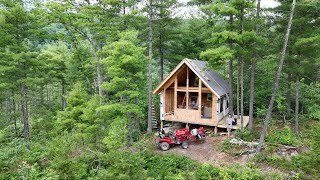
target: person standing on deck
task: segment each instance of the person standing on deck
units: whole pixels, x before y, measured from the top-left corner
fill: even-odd
[[[227,127],[228,137],[230,137],[230,133],[232,128],[232,124],[233,124],[234,119],[229,113],[227,120],[226,118]]]

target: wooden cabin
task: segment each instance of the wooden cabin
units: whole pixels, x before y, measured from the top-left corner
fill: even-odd
[[[219,122],[222,121],[229,111],[228,104],[228,99],[229,88],[228,84],[219,74],[208,67],[206,61],[184,59],[153,92],[155,94],[160,94],[160,111],[161,129],[163,126],[163,120],[168,121],[204,125],[213,126],[218,127]]]

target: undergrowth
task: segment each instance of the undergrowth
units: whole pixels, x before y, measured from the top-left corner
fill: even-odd
[[[309,119],[309,123],[304,123],[300,128],[300,134],[296,135],[288,125],[282,128],[277,128],[274,126],[271,127],[266,139],[266,145],[263,151],[259,154],[254,157],[254,162],[266,164],[270,166],[290,172],[293,171],[295,172],[295,178],[310,179],[319,179],[320,177],[320,121],[313,121]],[[280,156],[275,153],[276,148],[279,148],[279,144],[294,146],[298,148],[299,154],[292,156]]]

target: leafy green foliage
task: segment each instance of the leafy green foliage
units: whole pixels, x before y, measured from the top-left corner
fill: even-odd
[[[80,130],[80,132],[82,128],[85,123],[82,119],[81,117],[86,107],[85,104],[89,99],[89,97],[80,83],[79,83],[75,85],[75,89],[71,92],[69,93],[68,98],[68,106],[65,111],[62,111],[58,113],[57,118],[57,122],[59,126],[60,126],[62,131],[66,130],[70,132],[74,130]]]
[[[267,137],[266,140],[267,142],[279,144],[290,145],[298,145],[299,141],[299,139],[296,134],[292,131],[290,127],[286,126],[284,127],[283,127],[281,131],[278,130],[271,127]]]
[[[216,167],[209,164],[202,164],[183,156],[169,154],[163,155],[156,153],[152,143],[145,140],[153,137],[144,135],[147,103],[146,60],[146,29],[148,22],[141,9],[140,1],[128,0],[119,1],[107,0],[94,3],[90,1],[51,1],[43,4],[42,1],[0,0],[0,175],[0,179],[282,179],[279,174],[272,172],[263,174],[251,164],[247,166],[226,166]],[[194,0],[190,3],[198,5],[202,13],[194,17],[181,17],[176,14],[180,5],[176,0],[156,0],[154,4],[153,38],[154,46],[154,59],[153,68],[158,71],[158,61],[163,54],[165,75],[183,58],[200,58],[207,61],[218,70],[225,68],[226,63],[244,55],[244,75],[245,93],[248,89],[249,69],[246,62],[252,59],[253,49],[260,54],[256,66],[255,98],[254,113],[259,118],[264,117],[269,99],[279,56],[279,48],[282,43],[282,35],[287,23],[288,1],[281,1],[281,6],[274,9],[263,9],[265,13],[259,22],[254,22],[254,2],[242,0]],[[293,178],[301,178],[319,179],[319,130],[319,121],[311,121],[320,119],[319,48],[319,10],[318,1],[299,1],[292,28],[292,34],[288,49],[286,68],[281,77],[279,91],[274,109],[273,119],[286,119],[287,93],[294,88],[287,89],[287,74],[300,74],[299,120],[301,127],[301,133],[298,137],[291,131],[289,118],[288,125],[282,128],[282,122],[274,121],[267,137],[267,146],[262,155],[256,157],[255,162],[269,165],[284,170],[294,170],[298,173]],[[297,146],[308,150],[301,150],[301,154],[287,159],[273,155],[278,143]],[[22,109],[27,110],[30,133],[30,150],[25,149],[23,116]],[[242,147],[232,146],[226,139],[220,148],[230,156],[239,156],[243,151]],[[258,131],[244,131],[234,133],[238,137],[248,141],[256,140]],[[97,76],[101,76],[105,96],[98,96],[98,90],[101,86]],[[261,24],[259,37],[252,31],[256,23]],[[244,33],[240,33],[240,20],[244,18]],[[248,104],[247,92],[245,94],[245,115]],[[60,107],[65,99],[67,103],[66,109]],[[25,95],[21,91],[21,87],[26,87]],[[161,78],[155,77],[152,82],[155,83]],[[22,108],[23,100],[28,107]]]
[[[300,152],[298,155],[292,156],[289,158],[284,156],[280,157],[275,154],[275,148],[277,145],[273,146],[270,144],[267,145],[268,150],[265,151],[260,154],[255,156],[254,161],[259,163],[263,163],[279,168],[289,171],[295,170],[297,174],[296,175],[298,179],[304,178],[315,179],[319,178],[319,154],[319,133],[320,123],[317,121],[313,121],[311,125],[302,126],[301,128],[306,131],[301,132],[301,138],[297,138],[293,132],[287,127],[283,129],[279,130],[273,129],[272,134],[276,135],[270,135],[271,133],[269,133],[267,141],[273,143],[285,143],[295,145],[300,144],[302,140],[300,139],[304,139],[305,145],[300,147]],[[307,146],[311,148],[310,150],[306,150]]]
[[[199,167],[195,175],[197,179],[201,180],[202,179],[211,179],[219,177],[220,170],[217,168],[216,168],[209,164],[203,164],[203,165]]]
[[[242,139],[242,140],[250,142],[254,141],[259,138],[259,132],[255,131],[251,131],[247,129],[242,130],[242,131],[239,129],[237,129],[234,133],[235,137]]]
[[[301,89],[303,93],[303,100],[302,100],[307,108],[308,115],[311,119],[312,118],[320,120],[320,83],[318,82],[314,83],[312,83],[309,85],[302,83],[301,85]]]
[[[201,52],[200,57],[201,59],[208,60],[210,65],[214,67],[215,67],[224,63],[225,63],[234,58],[234,52],[229,48],[225,46],[221,46],[218,48],[214,49],[210,49],[203,52]]]

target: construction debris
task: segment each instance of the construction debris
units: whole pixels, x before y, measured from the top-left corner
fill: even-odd
[[[258,144],[258,142],[250,142],[244,141],[241,139],[232,138],[229,142],[232,144],[238,145],[241,146],[239,145],[244,145],[248,147],[253,148],[257,146]]]

